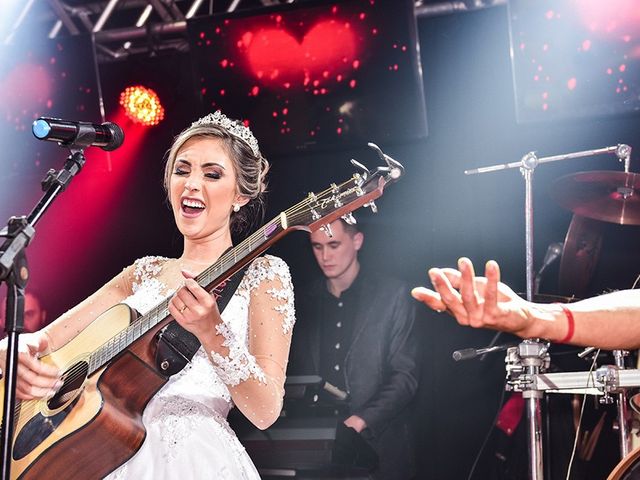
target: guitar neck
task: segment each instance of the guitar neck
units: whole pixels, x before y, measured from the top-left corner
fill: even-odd
[[[283,235],[287,233],[288,227],[286,213],[284,212],[273,219],[233,248],[224,254],[210,267],[205,270],[196,277],[196,281],[206,290],[212,290],[245,266],[256,257],[265,251]]]

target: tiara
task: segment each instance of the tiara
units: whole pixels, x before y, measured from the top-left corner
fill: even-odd
[[[245,142],[257,157],[261,156],[257,140],[249,128],[240,122],[229,118],[219,110],[215,112],[207,115],[192,123],[191,128],[206,125],[216,125],[221,127],[228,131],[228,133]]]

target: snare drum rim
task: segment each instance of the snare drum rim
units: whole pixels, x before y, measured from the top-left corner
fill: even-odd
[[[629,468],[633,466],[636,462],[640,460],[640,447],[638,447],[632,451],[619,462],[607,478],[607,480],[623,480],[625,474]]]

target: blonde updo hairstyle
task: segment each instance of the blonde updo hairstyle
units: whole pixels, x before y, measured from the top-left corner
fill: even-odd
[[[270,165],[261,153],[257,156],[246,142],[219,125],[212,123],[189,126],[176,137],[168,153],[164,175],[164,186],[168,198],[170,180],[174,169],[174,165],[178,152],[188,140],[198,137],[207,138],[218,138],[222,140],[224,148],[232,161],[236,175],[238,192],[242,195],[250,199],[248,203],[240,208],[238,212],[231,211],[230,223],[232,232],[241,233],[263,220],[264,208],[264,195],[267,187],[266,176]]]

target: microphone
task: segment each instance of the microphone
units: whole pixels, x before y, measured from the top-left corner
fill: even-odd
[[[32,131],[35,137],[41,140],[45,140],[58,142],[62,146],[69,146],[82,147],[97,146],[106,151],[111,151],[116,149],[121,146],[124,140],[124,132],[116,123],[106,122],[100,125],[87,122],[73,121],[69,121],[55,118],[41,117],[34,121],[32,127]]]
[[[555,242],[550,244],[544,257],[542,265],[538,271],[538,275],[541,275],[547,267],[548,267],[561,255],[563,247],[563,242]]]
[[[540,268],[536,274],[534,280],[534,294],[538,293],[542,275],[545,270],[561,255],[563,247],[564,246],[562,242],[555,242],[550,244],[544,257],[542,264]]]

